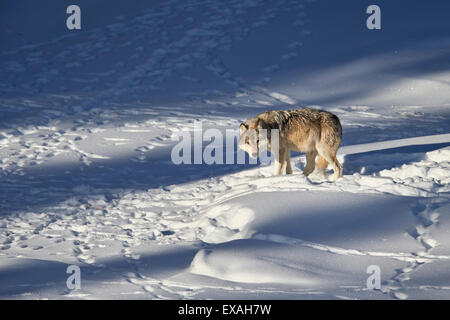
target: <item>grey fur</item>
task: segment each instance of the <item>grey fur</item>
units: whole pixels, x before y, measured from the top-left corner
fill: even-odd
[[[259,130],[263,129],[267,129],[267,143],[264,145],[270,150],[272,142],[271,139],[271,130],[275,129],[279,130],[279,155],[275,154],[276,166],[275,174],[280,174],[285,170],[287,174],[292,173],[289,151],[294,150],[300,152],[305,152],[307,157],[307,163],[303,174],[308,175],[315,169],[315,159],[318,153],[319,155],[318,165],[323,174],[328,163],[332,165],[334,172],[334,181],[342,175],[342,167],[336,158],[336,154],[342,140],[342,128],[339,118],[335,115],[327,111],[308,108],[303,109],[267,111],[256,116],[241,124],[240,129],[240,136],[239,147],[247,152],[252,156],[258,156],[263,149],[260,147]],[[251,139],[246,138],[253,129],[255,138]]]

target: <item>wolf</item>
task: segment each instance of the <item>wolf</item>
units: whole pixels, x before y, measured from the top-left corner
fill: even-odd
[[[308,108],[291,110],[274,110],[264,112],[240,124],[239,148],[248,153],[250,157],[256,158],[265,150],[271,151],[271,147],[275,142],[270,138],[278,136],[278,152],[274,152],[275,164],[275,175],[279,175],[284,173],[289,174],[293,173],[290,161],[290,150],[306,153],[306,165],[303,172],[306,177],[313,172],[316,166],[315,159],[318,154],[317,166],[320,172],[324,175],[328,164],[331,164],[334,172],[332,179],[335,181],[342,176],[342,167],[336,156],[337,152],[342,140],[342,127],[339,118],[335,115],[327,111]],[[278,130],[278,135],[274,135],[273,129]],[[263,132],[268,134],[260,134]]]

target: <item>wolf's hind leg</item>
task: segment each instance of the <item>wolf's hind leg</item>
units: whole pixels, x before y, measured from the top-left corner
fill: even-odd
[[[307,176],[313,172],[315,168],[315,159],[317,155],[317,151],[314,151],[306,153],[306,164],[305,168],[303,172],[304,175]]]
[[[336,154],[337,150],[335,151],[329,150],[328,148],[324,148],[320,147],[319,149],[318,147],[318,151],[321,157],[322,157],[332,166],[334,174],[333,175],[333,181],[335,181],[340,177],[342,176],[342,167],[338,160],[337,159]]]
[[[334,164],[333,171],[334,169],[333,181],[336,181],[338,178],[342,177],[342,166],[338,160],[335,154],[333,158],[334,162]]]
[[[325,177],[325,171],[328,166],[328,161],[323,158],[320,154],[317,160],[317,166],[320,173]]]

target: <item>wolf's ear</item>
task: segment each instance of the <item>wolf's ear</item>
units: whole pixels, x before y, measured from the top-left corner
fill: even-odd
[[[251,129],[255,129],[255,130],[260,128],[260,126],[261,120],[259,118],[255,118],[253,119],[252,119],[249,126],[247,126]]]
[[[266,127],[265,124],[265,122],[263,120],[259,119],[258,119],[257,123],[257,127],[258,129],[262,129]]]
[[[244,124],[246,123],[241,123],[240,126],[240,134],[241,134],[247,130],[248,130],[248,125]]]

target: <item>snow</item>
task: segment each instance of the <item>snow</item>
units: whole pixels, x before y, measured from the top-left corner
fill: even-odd
[[[62,4],[6,1],[0,5],[0,68],[2,76],[0,92],[0,299],[433,299],[450,298],[450,82],[448,3],[436,0],[433,7],[410,3],[407,10],[392,1],[382,1],[382,30],[370,31],[365,28],[365,5],[359,1],[340,2],[284,0],[275,1],[241,0],[206,2],[180,0],[127,3],[110,6],[106,0],[78,2],[82,12],[82,31],[67,31],[64,20],[66,8]],[[343,125],[343,145],[337,154],[345,175],[334,183],[315,172],[307,178],[302,173],[306,157],[292,153],[294,175],[273,177],[270,164],[174,164],[170,156],[180,131],[190,135],[200,121],[205,129],[237,130],[242,121],[268,109],[289,109],[306,106],[321,108],[337,114]],[[81,267],[81,289],[70,290],[66,285],[68,265]],[[381,269],[381,288],[373,290],[366,286],[370,265]]]

